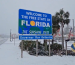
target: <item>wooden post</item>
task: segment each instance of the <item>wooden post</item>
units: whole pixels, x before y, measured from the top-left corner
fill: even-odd
[[[67,54],[67,41],[65,41],[66,43],[65,42],[66,46],[65,44],[66,48],[66,56]]]
[[[22,39],[21,48],[21,58],[23,58],[23,41]]]
[[[50,55],[50,38],[49,40],[49,57]]]
[[[38,56],[38,40],[36,40],[36,56]]]

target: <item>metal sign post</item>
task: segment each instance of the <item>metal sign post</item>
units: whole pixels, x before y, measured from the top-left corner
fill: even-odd
[[[21,58],[23,58],[23,41],[22,39],[21,50]]]
[[[65,41],[66,51],[66,56],[67,54],[67,42],[71,40],[70,39],[66,39]]]
[[[38,56],[38,40],[36,40],[36,56]]]
[[[67,41],[65,41],[66,46],[65,44],[66,48],[66,56],[67,54]]]
[[[50,55],[50,38],[49,40],[49,57]]]

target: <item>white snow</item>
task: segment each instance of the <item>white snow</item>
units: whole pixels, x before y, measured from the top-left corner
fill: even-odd
[[[20,40],[16,39],[15,42],[15,46],[14,43],[14,39],[11,43],[9,38],[4,44],[0,45],[0,65],[75,65],[75,56],[63,56],[61,57],[56,55],[52,56],[48,57],[50,56],[38,56],[38,57],[30,55],[25,51],[23,51],[23,58],[21,58],[21,49],[19,47]]]

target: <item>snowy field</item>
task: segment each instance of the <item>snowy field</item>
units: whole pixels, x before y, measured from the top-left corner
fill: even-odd
[[[52,56],[48,57],[50,56],[37,56],[39,57],[29,55],[25,50],[23,53],[23,58],[21,58],[21,51],[19,47],[20,40],[16,39],[15,41],[15,45],[14,46],[14,41],[10,42],[10,39],[8,39],[4,44],[0,45],[0,65],[75,65],[75,56],[63,56],[61,57],[56,55]]]
[[[7,41],[8,38],[1,38],[0,36],[0,45]]]

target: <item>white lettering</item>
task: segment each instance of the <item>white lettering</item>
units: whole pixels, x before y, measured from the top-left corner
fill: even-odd
[[[46,21],[46,18],[44,18],[38,17],[37,20]]]
[[[45,14],[43,14],[43,17],[47,17],[47,15]]]
[[[27,12],[25,13],[28,15],[38,16],[42,17],[42,14],[37,13]]]
[[[26,26],[30,26],[30,23],[29,25],[27,20],[26,22]]]
[[[42,27],[50,27],[50,24],[49,23],[41,22],[36,21],[35,24],[35,26]],[[30,22],[23,20],[22,19],[21,25],[25,24],[26,21],[26,26],[30,26],[31,25]]]
[[[26,12],[27,15],[32,15],[32,13],[30,12]]]
[[[50,21],[50,19],[47,19],[47,21]]]
[[[23,19],[24,17],[24,15],[20,15],[22,16]]]
[[[36,22],[36,26],[43,27],[50,27],[49,23],[46,24],[45,22]]]
[[[28,19],[28,16],[24,16],[25,19]]]
[[[46,23],[44,22],[42,23],[43,27],[46,27]]]
[[[29,30],[23,30],[23,33],[27,34],[27,31]]]
[[[29,15],[29,19],[37,20],[36,19],[36,17],[30,16]]]
[[[36,26],[39,26],[39,22],[36,22]]]
[[[21,23],[22,27],[24,23],[25,25],[25,20],[21,20]]]
[[[40,39],[40,37],[35,36],[35,38]]]
[[[46,18],[41,18],[42,21],[46,21]]]
[[[30,30],[29,33],[32,34],[41,34],[41,31],[39,31],[33,30],[35,31]]]
[[[28,16],[21,15],[22,17],[23,18],[28,19]]]
[[[40,23],[39,21],[40,25],[41,27],[42,25],[41,21]]]
[[[49,23],[47,23],[47,27],[50,27]]]

